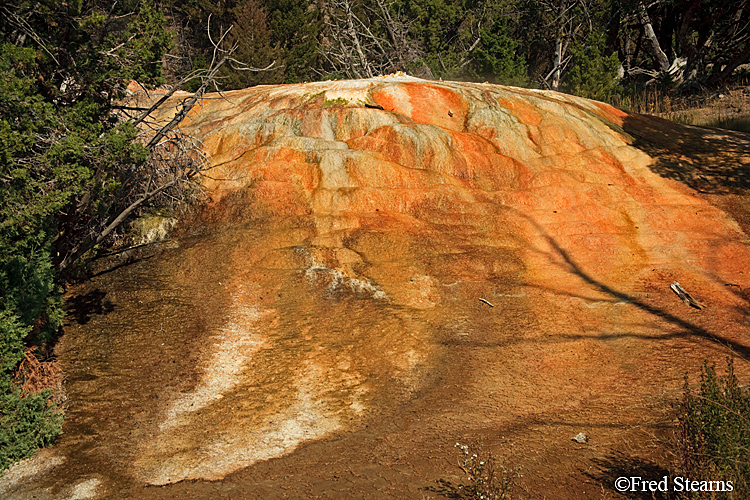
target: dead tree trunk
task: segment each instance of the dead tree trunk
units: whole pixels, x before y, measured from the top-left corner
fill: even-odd
[[[648,40],[651,53],[660,70],[665,72],[670,69],[670,63],[668,58],[664,51],[661,48],[652,25],[644,3],[640,1],[637,6],[638,10],[638,17],[644,31],[645,35]]]
[[[353,19],[354,15],[352,11],[351,6],[348,0],[344,0],[347,29],[351,40],[354,45],[356,51],[359,58],[360,64],[366,75],[370,78],[374,77],[369,63],[362,49],[362,48]]]

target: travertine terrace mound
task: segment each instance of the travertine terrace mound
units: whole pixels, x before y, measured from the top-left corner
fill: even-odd
[[[366,80],[260,87],[208,97],[190,113],[181,130],[200,139],[214,166],[204,183],[209,200],[198,220],[183,225],[176,243],[152,257],[98,277],[77,296],[106,302],[96,316],[76,316],[60,346],[73,402],[59,454],[67,454],[69,488],[92,479],[82,462],[93,463],[100,491],[116,491],[128,484],[166,485],[188,479],[222,480],[230,492],[263,491],[261,477],[282,477],[284,466],[307,479],[285,482],[295,496],[308,487],[380,498],[414,496],[445,474],[455,441],[483,435],[523,441],[521,459],[529,491],[588,495],[577,469],[633,444],[635,430],[663,424],[663,410],[679,392],[684,371],[731,349],[742,355],[750,340],[745,321],[750,253],[742,227],[718,206],[737,206],[736,199],[698,193],[679,177],[730,187],[732,176],[750,163],[743,136],[712,137],[711,133],[626,114],[600,103],[555,93],[467,83],[431,82],[399,76]],[[700,311],[681,303],[668,287],[676,279],[706,307]],[[585,430],[597,447],[570,451],[570,437]],[[695,165],[711,155],[684,141],[716,146],[716,165]],[[200,483],[175,485],[178,498]]]

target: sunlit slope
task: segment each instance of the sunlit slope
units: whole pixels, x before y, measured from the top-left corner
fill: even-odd
[[[634,138],[623,131],[629,116],[602,104],[560,94],[467,83],[427,82],[403,76],[368,80],[262,87],[211,96],[193,111],[181,130],[200,139],[214,166],[204,183],[211,200],[208,211],[217,223],[247,228],[253,242],[220,256],[233,271],[224,286],[230,298],[224,324],[213,325],[217,348],[202,361],[203,373],[193,391],[169,401],[157,440],[145,447],[141,465],[145,477],[158,484],[186,477],[217,477],[258,460],[288,452],[301,441],[339,432],[368,414],[379,390],[417,390],[434,360],[431,342],[440,328],[459,328],[463,335],[476,335],[475,328],[496,327],[499,335],[515,335],[525,328],[548,331],[574,307],[581,323],[610,334],[651,332],[652,325],[635,318],[655,313],[647,303],[651,293],[668,294],[673,278],[694,291],[709,305],[738,306],[742,301],[724,285],[741,281],[750,259],[744,235],[734,221],[683,185],[652,172],[653,159],[633,145]],[[196,409],[227,413],[226,397],[252,385],[252,397],[267,401],[274,419],[267,422],[256,409],[235,415],[223,432],[203,438],[190,434]],[[279,358],[289,371],[280,373],[282,392],[251,366],[260,353]],[[456,318],[456,309],[473,308],[480,314],[502,315],[507,302],[515,312],[491,325]],[[291,364],[276,338],[297,337],[302,350]],[[377,366],[394,378],[382,387],[367,374]],[[294,295],[270,303],[260,298],[268,289]],[[221,458],[202,469],[192,462],[208,463],[211,449],[222,449]],[[345,350],[332,337],[348,339]]]

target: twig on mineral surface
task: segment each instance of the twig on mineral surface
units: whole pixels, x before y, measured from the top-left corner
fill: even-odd
[[[678,282],[674,281],[670,287],[678,296],[684,303],[688,305],[697,309],[703,309],[705,306],[694,299],[690,296]]]

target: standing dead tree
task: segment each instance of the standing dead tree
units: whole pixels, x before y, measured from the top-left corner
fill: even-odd
[[[591,32],[592,26],[589,4],[584,0],[543,0],[544,9],[551,14],[551,20],[547,25],[555,34],[552,68],[542,80],[543,85],[553,90],[559,90],[561,85],[563,73],[572,59],[569,49],[572,42],[583,33]]]
[[[324,22],[327,28],[322,53],[333,71],[351,78],[370,78],[378,75],[400,70],[405,71],[410,64],[418,59],[420,55],[416,43],[408,37],[409,25],[391,14],[392,3],[385,0],[331,0],[326,3]]]
[[[385,68],[393,65],[392,55],[393,51],[388,40],[373,33],[370,28],[368,23],[363,22],[359,15],[355,14],[353,2],[349,0],[333,0],[326,3],[326,13],[324,21],[328,29],[328,46],[323,54],[334,70],[345,74],[351,78],[371,78],[376,75],[382,73]]]
[[[677,0],[673,2],[655,0],[648,3],[640,1],[634,3],[631,11],[619,17],[612,29],[613,39],[621,33],[625,44],[621,51],[625,74],[633,76],[644,75],[651,79],[646,83],[652,83],[660,78],[685,87],[700,85],[714,86],[726,82],[740,65],[750,63],[750,0],[733,0],[719,1]],[[641,52],[648,54],[644,61],[638,59]],[[636,41],[635,46],[630,42],[633,36]]]
[[[630,34],[625,30],[626,43],[624,72],[629,75],[646,75],[652,79],[647,83],[652,83],[661,74],[667,74],[677,81],[682,81],[682,70],[685,64],[685,58],[676,57],[671,64],[668,56],[661,46],[646,6],[642,0],[635,5],[635,10],[632,15],[624,17],[623,22],[632,23],[639,28],[638,45],[634,56],[630,54]],[[645,50],[650,56],[654,64],[655,69],[631,66],[631,61],[637,59],[637,53],[645,43]]]

